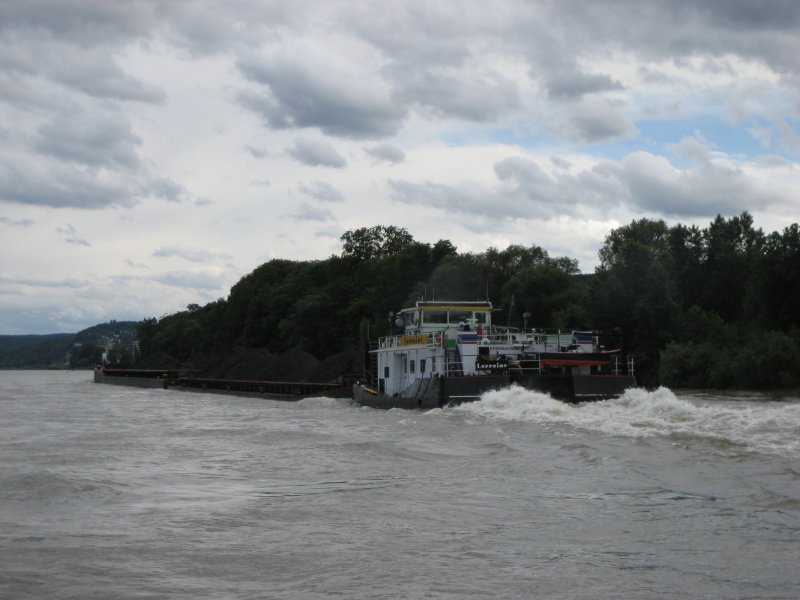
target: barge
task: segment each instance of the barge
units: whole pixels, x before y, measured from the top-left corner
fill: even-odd
[[[544,392],[559,400],[572,403],[601,400],[619,396],[627,389],[636,386],[633,360],[623,352],[621,336],[612,332],[530,329],[526,331],[492,324],[493,305],[488,301],[417,301],[415,306],[401,309],[394,324],[402,330],[402,334],[383,337],[371,343],[365,380],[353,386],[353,398],[358,404],[379,408],[428,409],[478,400],[484,392],[513,385]]]
[[[187,370],[155,370],[114,368],[96,364],[94,372],[94,382],[148,388],[171,389],[194,392],[203,392],[281,400],[296,400],[313,397],[349,398],[352,394],[351,386],[341,383],[296,382],[242,380],[199,378],[191,376]]]

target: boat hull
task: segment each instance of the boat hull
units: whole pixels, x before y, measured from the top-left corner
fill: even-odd
[[[98,383],[146,388],[160,388],[162,389],[167,387],[167,381],[164,379],[149,377],[123,376],[116,376],[108,375],[96,370],[94,373],[94,382]]]
[[[604,400],[620,396],[628,389],[637,386],[634,376],[540,374],[519,376],[501,374],[497,375],[456,377],[442,377],[419,380],[415,385],[397,396],[390,396],[361,385],[355,385],[353,389],[353,400],[360,405],[384,409],[400,408],[405,409],[421,409],[425,410],[479,400],[483,394],[492,390],[504,388],[514,384],[524,388],[549,394],[553,398],[570,403],[575,403]]]

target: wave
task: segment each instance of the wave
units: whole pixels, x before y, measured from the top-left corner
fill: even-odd
[[[800,456],[800,440],[797,435],[800,425],[800,403],[733,400],[715,402],[680,398],[665,386],[653,391],[630,389],[617,399],[576,405],[560,402],[545,394],[513,386],[484,394],[478,402],[463,404],[449,410],[492,419],[565,425],[573,428],[617,436],[634,437],[698,438],[741,447],[748,450],[793,457]]]

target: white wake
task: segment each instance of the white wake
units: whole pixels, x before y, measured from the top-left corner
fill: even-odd
[[[785,456],[800,456],[800,402],[770,402],[735,399],[709,402],[679,398],[671,390],[662,387],[654,391],[631,389],[618,399],[574,405],[560,402],[545,394],[513,386],[506,389],[485,393],[479,402],[463,404],[451,410],[459,412],[499,420],[560,424],[614,436],[649,437],[701,438],[744,447],[749,450],[779,454]]]

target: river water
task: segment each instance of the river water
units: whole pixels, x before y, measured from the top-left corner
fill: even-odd
[[[800,595],[800,399],[739,394],[727,396],[632,390],[619,400],[569,407],[540,394],[514,389],[490,393],[477,403],[427,412],[358,408],[343,400],[315,399],[291,402],[93,384],[88,372],[5,372],[0,372],[0,599],[74,599],[425,598],[631,598],[797,599]]]

